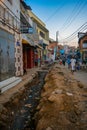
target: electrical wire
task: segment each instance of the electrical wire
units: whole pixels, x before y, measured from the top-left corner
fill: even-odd
[[[58,12],[62,9],[65,4],[64,5],[64,2],[62,6],[57,8],[45,21],[45,23],[49,22],[49,20],[50,20],[58,13],[60,13]]]
[[[70,40],[77,36],[78,32],[77,32],[70,37],[69,37],[65,39]],[[87,25],[85,26],[83,26],[85,27],[80,30],[79,31],[79,32],[83,32],[87,30]]]
[[[75,13],[77,9],[77,7],[78,9],[81,3],[80,2],[82,1],[77,1],[77,2],[69,16],[66,20],[62,26],[59,30],[63,30],[66,25],[68,24],[72,17]]]
[[[80,5],[77,11],[73,16],[72,19],[71,18],[69,22],[62,30],[63,32],[67,30],[66,29],[70,28],[68,27],[74,22],[72,21],[76,21],[75,20],[79,15],[83,9],[83,8],[87,3],[87,1],[83,2],[82,6],[80,2],[81,7]]]
[[[76,37],[77,37],[78,32],[82,32],[80,31],[84,32],[82,31],[87,31],[87,22],[86,22],[81,26],[72,34],[66,38],[65,38],[59,41],[68,41],[72,40]]]

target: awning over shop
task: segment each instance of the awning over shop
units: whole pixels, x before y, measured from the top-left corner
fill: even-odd
[[[28,41],[24,39],[22,39],[22,44],[29,44],[31,46],[35,46],[33,45]]]
[[[29,44],[27,40],[23,39],[22,40],[22,44]]]

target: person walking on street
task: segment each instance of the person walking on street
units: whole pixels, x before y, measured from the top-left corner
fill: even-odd
[[[68,65],[68,69],[70,69],[71,65],[71,61],[70,58],[67,58],[67,61],[66,61]]]
[[[63,57],[62,62],[65,67],[66,58],[64,57]]]
[[[73,74],[75,70],[76,60],[72,55],[71,62],[71,70],[72,74]]]

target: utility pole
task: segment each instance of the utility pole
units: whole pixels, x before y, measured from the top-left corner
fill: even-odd
[[[56,41],[58,44],[58,39],[59,31],[57,31],[56,34]]]
[[[58,49],[58,39],[59,31],[57,31],[56,34],[56,55],[57,57]]]

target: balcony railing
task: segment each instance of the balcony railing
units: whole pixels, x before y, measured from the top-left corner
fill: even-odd
[[[29,33],[29,27],[26,25],[21,25],[20,27],[20,31],[22,34],[25,33]]]
[[[21,5],[21,12],[23,16],[30,25],[32,27],[33,26],[33,22],[31,18],[30,18],[28,13],[26,9],[24,8],[22,4]]]
[[[0,22],[4,23],[3,24],[8,26],[16,31],[18,31],[19,33],[20,29],[20,18],[19,18],[16,16],[15,15],[8,7],[3,4],[0,4]],[[31,27],[33,26],[33,22],[27,13],[24,13],[23,9],[24,10],[22,6],[22,14],[28,23]],[[26,12],[26,11],[25,10],[25,12]]]
[[[49,44],[49,41],[45,39],[39,35],[39,40],[47,45]]]
[[[21,32],[22,38],[24,38],[28,41],[33,45],[39,44],[39,37],[38,33],[34,33],[30,34],[28,31],[27,27],[23,27],[25,28],[21,28]]]
[[[4,6],[6,5],[2,6],[4,5],[0,5],[0,22],[4,23],[3,24],[8,26],[16,31],[19,31],[20,29],[20,20],[11,12],[9,8],[5,7]]]

